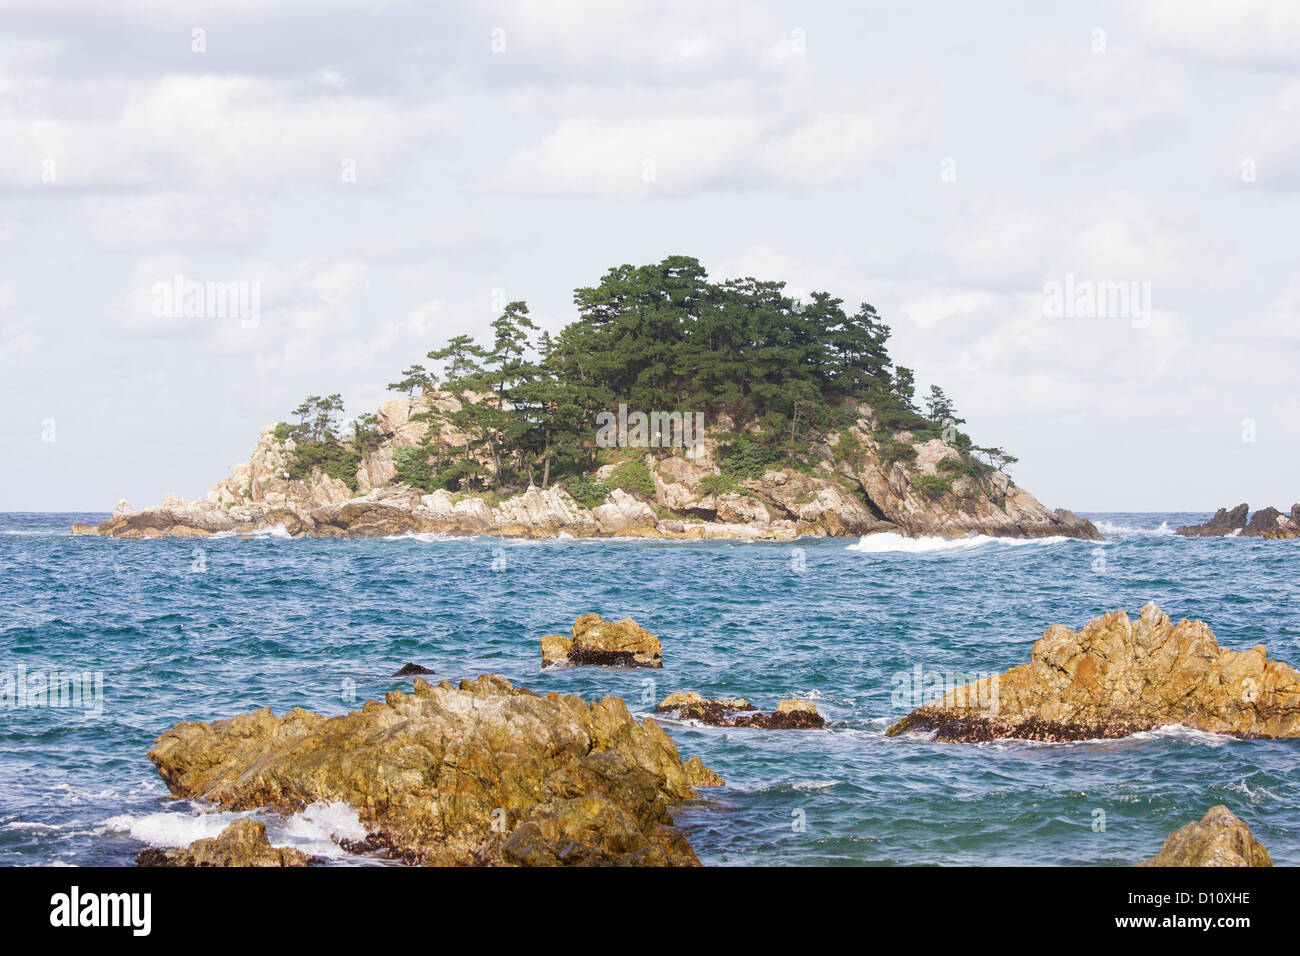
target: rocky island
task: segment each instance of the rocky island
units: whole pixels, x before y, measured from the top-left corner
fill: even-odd
[[[952,690],[935,702],[921,707],[887,729],[889,737],[909,732],[932,732],[936,741],[976,742],[1002,738],[1061,741],[1120,737],[1173,724],[1246,738],[1300,738],[1300,674],[1283,662],[1268,659],[1263,645],[1244,651],[1222,650],[1207,623],[1183,619],[1175,626],[1155,603],[1147,603],[1135,620],[1120,610],[1089,622],[1076,632],[1058,623],[1047,629],[1031,649],[1029,663]]]
[[[1005,473],[1015,458],[1000,448],[974,445],[948,396],[937,385],[920,401],[911,369],[893,364],[886,347],[889,330],[869,304],[851,313],[826,292],[794,299],[780,283],[749,279],[712,282],[695,259],[676,256],[650,266],[612,268],[597,286],[574,293],[580,316],[554,337],[537,329],[524,302],[509,303],[495,323],[489,347],[461,335],[427,354],[432,365],[412,364],[390,388],[403,394],[343,427],[340,395],[311,396],[293,412],[297,420],[266,425],[250,457],[197,501],[170,494],[161,506],[136,510],[123,500],[99,526],[73,525],[72,532],[128,538],[189,537],[276,532],[298,537],[380,537],[417,534],[791,540],[799,536],[855,536],[886,531],[915,536],[1101,537],[1092,523],[1063,509],[1049,510]]]

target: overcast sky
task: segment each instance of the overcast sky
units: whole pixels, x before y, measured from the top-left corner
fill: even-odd
[[[0,485],[0,510],[108,510],[122,496],[140,508],[171,491],[198,498],[253,448],[260,425],[282,419],[308,393],[342,392],[350,415],[374,409],[399,370],[458,332],[484,333],[502,297],[525,300],[548,329],[573,319],[572,289],[595,282],[608,266],[695,255],[715,278],[752,275],[875,305],[892,328],[895,359],[949,391],[975,440],[1017,453],[1016,480],[1050,505],[1082,510],[1206,510],[1243,501],[1287,507],[1300,497],[1300,239],[1300,4],[1287,2],[993,3],[496,2],[409,2],[0,0]],[[156,316],[154,286],[179,274],[192,281],[256,283],[261,319]],[[1137,283],[1127,312],[1053,315],[1046,291],[1071,283]]]

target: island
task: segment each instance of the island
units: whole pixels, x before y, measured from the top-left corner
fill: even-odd
[[[894,363],[886,347],[890,329],[868,303],[851,312],[828,292],[798,298],[780,282],[750,278],[712,281],[696,258],[673,255],[654,265],[612,267],[596,285],[575,290],[578,318],[554,335],[539,330],[523,300],[505,304],[486,345],[460,334],[405,369],[389,388],[399,396],[346,423],[340,394],[310,395],[286,420],[264,426],[251,456],[196,502],[169,494],[161,506],[136,510],[123,500],[100,525],[74,524],[72,533],[142,538],[280,533],[296,537],[385,537],[416,534],[786,540],[892,532],[910,536],[1101,537],[1092,523],[1064,509],[1049,510],[1005,471],[1017,459],[999,446],[975,444],[942,387],[917,398],[914,371]]]

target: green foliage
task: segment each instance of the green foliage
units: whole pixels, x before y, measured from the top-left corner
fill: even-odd
[[[293,435],[293,427],[286,422],[281,421],[275,426],[274,437],[277,441],[283,442]]]
[[[572,498],[579,504],[587,508],[593,508],[603,504],[610,489],[603,484],[593,481],[587,474],[576,474],[566,480],[565,487]]]
[[[607,484],[610,489],[620,489],[629,494],[642,499],[653,499],[655,492],[655,486],[648,467],[641,461],[628,461],[616,466],[610,474]]]
[[[932,476],[923,475],[913,478],[913,485],[926,497],[932,500],[937,500],[952,493],[952,483],[950,478],[937,475]]]
[[[915,461],[918,455],[915,447],[907,442],[895,439],[889,431],[876,431],[873,436],[878,446],[880,460],[885,464],[891,464],[897,462],[909,464]]]
[[[734,441],[719,447],[717,461],[721,470],[742,481],[758,478],[766,471],[781,464],[788,456],[768,441],[763,441],[764,435],[760,434],[759,441],[747,435],[738,436]]]
[[[430,455],[427,447],[421,444],[401,447],[395,451],[393,458],[397,479],[408,486],[427,492],[435,490],[433,473],[430,464]]]
[[[701,488],[706,495],[719,495],[744,492],[744,490],[734,475],[724,472],[722,473],[705,475],[701,480]]]
[[[292,458],[288,464],[289,477],[296,479],[306,479],[317,468],[330,477],[341,480],[353,491],[358,490],[357,472],[361,458],[355,451],[335,441],[319,441],[305,439],[296,443]]]

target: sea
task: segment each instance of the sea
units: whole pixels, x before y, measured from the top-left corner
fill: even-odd
[[[1300,741],[1246,741],[1173,726],[1115,741],[943,744],[921,735],[887,738],[884,729],[945,686],[1025,663],[1034,640],[1056,622],[1075,628],[1104,613],[1156,601],[1172,618],[1203,618],[1228,649],[1266,645],[1270,657],[1300,666],[1300,541],[1180,538],[1172,530],[1209,514],[1090,514],[1105,540],[907,539],[893,535],[774,543],[412,536],[377,540],[311,540],[270,533],[249,538],[123,540],[69,535],[69,523],[103,521],[104,514],[0,513],[0,865],[128,865],[146,847],[173,847],[216,834],[238,815],[172,796],[145,755],[155,738],[180,720],[211,720],[266,706],[340,714],[411,682],[391,675],[408,662],[454,681],[492,672],[535,690],[622,698],[640,716],[673,690],[747,699],[766,709],[787,698],[812,699],[829,722],[825,732],[711,728],[659,717],[684,757],[698,754],[727,784],[676,810],[676,820],[706,865],[954,865],[1129,866],[1154,854],[1170,832],[1222,803],[1247,822],[1278,864],[1300,865]],[[662,639],[664,669],[541,668],[538,638],[593,610],[608,618],[632,617]],[[289,817],[258,810],[276,844],[292,844],[340,866],[397,865],[341,852],[335,840],[365,834],[351,807],[319,803]],[[43,680],[63,694],[36,693]]]

